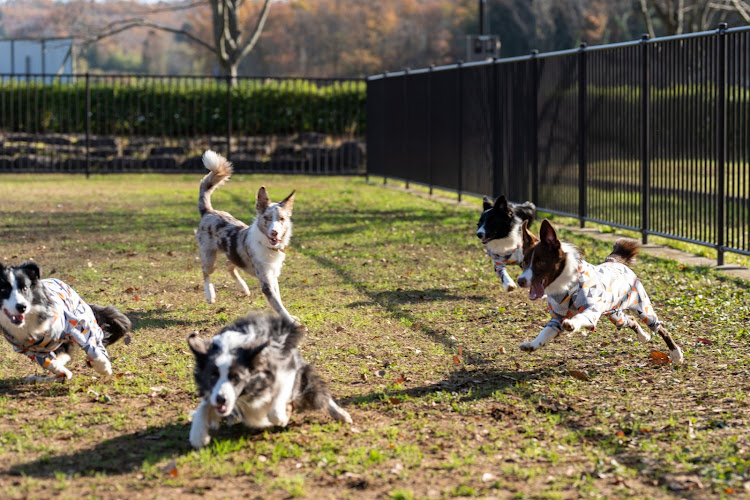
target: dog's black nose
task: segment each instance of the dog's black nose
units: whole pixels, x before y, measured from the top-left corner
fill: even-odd
[[[485,235],[485,233],[483,232],[477,232],[476,234],[478,238],[483,239],[484,239]]]
[[[522,287],[526,287],[527,283],[527,279],[524,277],[519,277],[517,280],[517,284]]]
[[[216,404],[222,406],[226,403],[226,401],[225,397],[221,395],[217,395],[216,398]]]
[[[17,307],[16,308],[19,313],[23,313],[26,311],[27,307],[27,306],[23,304],[19,304],[15,306]]]

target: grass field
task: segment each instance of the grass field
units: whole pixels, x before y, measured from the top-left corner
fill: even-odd
[[[188,443],[190,413],[197,405],[187,335],[196,330],[207,336],[250,310],[268,309],[255,280],[248,278],[253,297],[246,299],[219,265],[215,277],[217,304],[205,304],[196,243],[198,176],[118,175],[96,177],[3,175],[0,179],[0,261],[11,265],[33,257],[45,274],[65,280],[90,302],[116,305],[134,320],[132,341],[110,347],[115,375],[107,380],[96,377],[79,356],[71,365],[75,377],[67,383],[24,385],[20,378],[42,370],[4,345],[0,350],[0,488],[5,498],[394,498],[488,497],[509,498],[739,498],[750,494],[750,294],[747,283],[727,279],[707,268],[693,268],[644,256],[635,266],[663,319],[686,354],[683,366],[653,364],[649,354],[667,349],[659,340],[640,345],[630,331],[618,332],[604,319],[594,333],[565,335],[538,353],[519,352],[517,344],[533,338],[547,321],[546,304],[529,301],[523,290],[504,294],[474,233],[479,207],[469,208],[368,184],[361,178],[237,176],[213,195],[214,206],[249,222],[257,188],[263,183],[276,201],[296,188],[295,231],[279,285],[286,307],[310,329],[301,351],[329,383],[336,398],[355,420],[352,426],[335,423],[324,413],[294,414],[288,428],[254,432],[240,426],[222,427],[207,448],[193,452]],[[600,261],[610,251],[607,244],[562,232],[592,262]]]

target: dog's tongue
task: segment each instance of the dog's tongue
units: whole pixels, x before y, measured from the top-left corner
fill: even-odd
[[[9,313],[5,308],[3,311],[9,318],[13,324],[18,325],[22,324],[24,320],[24,314],[16,314],[16,315]]]
[[[532,284],[529,291],[529,298],[532,300],[536,300],[543,297],[545,293],[544,290],[544,284],[540,282],[536,284]]]

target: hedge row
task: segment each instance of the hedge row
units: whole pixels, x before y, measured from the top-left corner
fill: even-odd
[[[103,135],[147,135],[166,136],[225,135],[231,120],[231,133],[250,135],[285,134],[311,131],[335,135],[352,134],[361,136],[365,134],[365,83],[359,80],[318,82],[306,80],[239,80],[228,87],[225,79],[189,78],[152,78],[92,77],[88,86],[91,133]],[[34,133],[86,133],[87,86],[83,77],[75,81],[46,84],[36,81],[0,81],[0,121],[6,131]]]

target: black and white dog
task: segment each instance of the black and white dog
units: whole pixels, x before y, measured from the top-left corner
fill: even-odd
[[[476,235],[483,243],[487,253],[493,261],[495,272],[500,280],[505,291],[511,291],[515,289],[516,285],[509,275],[506,268],[506,264],[516,264],[520,266],[523,259],[521,227],[523,221],[528,221],[529,227],[536,217],[536,207],[531,201],[520,204],[508,202],[505,196],[501,194],[494,203],[487,197],[483,197],[483,211],[477,224],[478,229]]]
[[[305,328],[275,315],[250,315],[227,326],[211,339],[202,339],[195,333],[188,338],[188,344],[195,357],[194,375],[199,394],[203,399],[194,413],[189,439],[193,448],[201,448],[210,442],[209,429],[217,427],[222,418],[237,418],[251,428],[264,428],[276,425],[284,427],[289,423],[289,410],[324,409],[337,421],[352,423],[351,416],[334,402],[326,384],[309,364],[302,359],[297,347],[303,336]]]
[[[222,250],[228,258],[228,270],[246,296],[250,294],[247,284],[238,273],[238,268],[258,278],[263,293],[273,308],[288,321],[296,321],[283,306],[280,295],[278,280],[285,257],[285,249],[289,243],[292,233],[292,214],[295,191],[278,203],[272,203],[264,186],[259,189],[256,201],[256,217],[252,225],[248,226],[228,213],[213,209],[210,198],[213,191],[229,179],[233,171],[232,164],[225,158],[208,149],[203,156],[203,163],[210,172],[201,180],[198,207],[201,219],[196,235],[198,242],[203,274],[206,299],[210,303],[215,303],[215,291],[209,277],[214,272],[217,252]]]
[[[0,263],[0,299],[2,303],[2,313],[0,317],[0,330],[16,352],[26,355],[53,374],[49,377],[28,376],[26,381],[40,381],[58,378],[71,379],[72,373],[65,365],[71,358],[73,344],[77,344],[85,352],[92,367],[101,375],[112,375],[112,369],[106,347],[121,338],[131,330],[131,321],[111,305],[106,307],[87,304],[66,284],[56,279],[41,279],[41,270],[36,263],[29,261],[15,267],[6,267]]]

